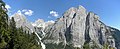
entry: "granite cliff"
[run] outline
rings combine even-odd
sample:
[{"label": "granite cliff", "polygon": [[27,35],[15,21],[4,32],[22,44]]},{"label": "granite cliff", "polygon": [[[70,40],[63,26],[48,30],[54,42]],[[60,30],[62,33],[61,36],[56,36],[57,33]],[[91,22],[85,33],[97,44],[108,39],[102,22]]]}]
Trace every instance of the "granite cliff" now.
[{"label": "granite cliff", "polygon": [[[116,30],[118,29],[113,29],[113,28],[106,25],[102,22],[100,21],[99,16],[92,12],[87,12],[85,8],[83,6],[79,6],[78,8],[73,7],[68,10],[64,13],[62,17],[58,18],[54,24],[50,27],[46,27],[46,29],[44,31],[46,34],[42,41],[44,41],[42,42],[46,45],[46,49],[56,49],[54,48],[59,49],[75,49],[77,48],[80,49],[78,48],[83,49],[102,49],[106,48],[108,49],[112,48],[116,49],[120,49],[119,46],[119,40],[120,42],[118,35],[120,35],[120,31]],[[115,37],[116,35],[117,37],[117,38]]]},{"label": "granite cliff", "polygon": [[98,15],[92,12],[88,12],[83,6],[79,6],[78,8],[72,7],[65,12],[62,17],[58,18],[54,23],[53,21],[45,22],[43,21],[45,20],[39,19],[38,20],[34,22],[36,23],[31,23],[28,21],[27,20],[24,15],[20,14],[17,13],[12,16],[12,18],[13,16],[16,22],[16,26],[18,27],[22,27],[26,30],[32,33],[32,32],[36,32],[37,37],[41,40],[37,40],[40,41],[41,45],[43,45],[44,48],[43,49],[72,49],[112,49],[110,48],[116,49],[120,49],[120,32],[119,30],[112,27],[108,26],[105,24],[100,20]]}]

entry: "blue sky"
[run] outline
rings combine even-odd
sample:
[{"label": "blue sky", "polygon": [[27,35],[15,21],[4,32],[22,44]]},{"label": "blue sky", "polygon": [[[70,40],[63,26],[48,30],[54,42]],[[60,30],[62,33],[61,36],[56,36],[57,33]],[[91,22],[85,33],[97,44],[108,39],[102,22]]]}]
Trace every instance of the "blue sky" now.
[{"label": "blue sky", "polygon": [[[44,19],[46,21],[50,20],[54,20],[58,17],[61,17],[63,13],[71,7],[76,7],[80,5],[84,6],[87,10],[87,11],[91,11],[99,15],[102,22],[103,22],[107,25],[115,27],[120,29],[120,21],[119,23],[120,19],[120,0],[2,0],[12,8],[9,8],[9,10],[11,14],[8,15],[11,15],[18,11],[18,10],[22,10],[21,11],[25,9],[27,10],[25,11],[30,11],[31,9],[32,13],[31,15],[26,15],[26,17],[27,17],[29,21],[33,22],[38,19]],[[52,16],[56,14],[57,14],[56,16]],[[50,13],[51,11],[51,15]]]}]

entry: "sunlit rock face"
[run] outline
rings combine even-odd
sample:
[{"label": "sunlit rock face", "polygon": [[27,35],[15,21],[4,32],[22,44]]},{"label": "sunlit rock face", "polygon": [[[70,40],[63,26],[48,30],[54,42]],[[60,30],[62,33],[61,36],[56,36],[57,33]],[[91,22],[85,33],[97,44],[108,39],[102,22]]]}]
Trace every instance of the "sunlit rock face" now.
[{"label": "sunlit rock face", "polygon": [[54,24],[54,21],[52,20],[46,22],[42,19],[39,19],[37,20],[33,23],[31,24],[35,27],[40,28],[42,28],[38,30],[43,30],[47,27],[49,27],[49,26]]},{"label": "sunlit rock face", "polygon": [[26,18],[24,15],[24,14],[17,12],[19,13],[16,13],[10,17],[13,17],[16,23],[16,27],[19,28],[21,28],[22,27],[25,32],[30,34],[34,32],[35,33],[37,38],[36,37],[36,42],[37,40],[38,44],[42,46],[42,49],[45,49],[45,45],[41,42],[41,39],[44,37],[45,33],[44,34],[43,29],[45,26],[44,27],[45,23],[44,20],[40,19],[38,20],[34,23],[30,23]]},{"label": "sunlit rock face", "polygon": [[[89,45],[91,49],[94,45],[96,45],[98,46],[94,48],[104,48],[104,45],[108,44],[109,46],[107,47],[112,48],[116,48],[119,46],[116,46],[116,41],[114,40],[116,40],[113,35],[114,35],[114,32],[110,30],[112,29],[106,25],[99,20],[99,16],[92,12],[87,12],[85,8],[83,6],[79,6],[78,8],[73,7],[67,10],[63,15],[63,16],[57,19],[54,24],[45,28],[44,32],[47,33],[45,36],[42,41],[45,43],[43,44],[46,44],[47,49],[53,49],[53,47],[61,49],[68,49],[69,46],[69,49],[73,49],[78,48],[84,49],[84,46],[87,42]],[[120,33],[119,30],[118,32]]]},{"label": "sunlit rock face", "polygon": [[[99,16],[92,12],[85,11],[87,10],[82,6],[77,7],[79,8],[72,7],[65,12],[62,17],[59,18],[55,21],[51,21],[53,20],[45,22],[43,19],[39,19],[32,23],[29,22],[23,14],[18,12],[11,16],[12,17],[14,17],[16,23],[16,27],[18,28],[23,27],[23,29],[32,33],[33,31],[37,33],[38,37],[40,38],[40,42],[43,44],[46,44],[43,46],[47,48],[45,49],[56,49],[54,48],[61,49],[77,49],[75,48],[85,49],[87,44],[87,47],[89,44],[89,49],[103,49],[106,45],[109,49],[110,48],[120,49],[120,31],[114,28],[110,27],[106,25],[102,22],[100,21]],[[41,40],[42,38],[42,42]]]},{"label": "sunlit rock face", "polygon": [[46,33],[44,32],[45,28],[47,28],[55,23],[53,22],[55,21],[51,20],[46,22],[42,19],[39,19],[32,23],[33,27],[34,25],[35,31],[36,32],[41,36],[39,37],[43,38],[44,37]]},{"label": "sunlit rock face", "polygon": [[16,27],[18,28],[22,28],[21,27],[26,31],[28,32],[28,30],[31,34],[34,30],[35,31],[33,26],[26,18],[24,14],[18,12],[11,16],[12,18],[13,16],[16,23]]}]

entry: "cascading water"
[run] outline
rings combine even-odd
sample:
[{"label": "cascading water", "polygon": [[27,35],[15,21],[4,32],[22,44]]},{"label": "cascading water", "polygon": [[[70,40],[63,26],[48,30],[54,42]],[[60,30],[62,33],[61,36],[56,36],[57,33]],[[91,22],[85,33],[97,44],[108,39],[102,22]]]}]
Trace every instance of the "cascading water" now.
[{"label": "cascading water", "polygon": [[42,48],[43,49],[47,48],[44,46],[46,45],[42,43],[41,38],[42,37],[38,37],[40,36],[35,32],[35,33],[40,41]]}]

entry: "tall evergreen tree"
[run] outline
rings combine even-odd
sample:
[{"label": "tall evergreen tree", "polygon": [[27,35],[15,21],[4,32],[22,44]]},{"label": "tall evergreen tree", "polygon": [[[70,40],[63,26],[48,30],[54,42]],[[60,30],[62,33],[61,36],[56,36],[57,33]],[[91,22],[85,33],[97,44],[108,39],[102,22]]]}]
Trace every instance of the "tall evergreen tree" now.
[{"label": "tall evergreen tree", "polygon": [[25,33],[25,30],[24,32],[22,27],[20,28],[16,28],[16,24],[13,17],[12,16],[11,21],[10,19],[8,24],[8,16],[6,12],[7,12],[6,8],[5,7],[5,3],[1,0],[0,1],[0,49],[41,49],[40,45],[37,44],[36,35],[34,33],[32,34]]},{"label": "tall evergreen tree", "polygon": [[10,38],[8,30],[8,16],[6,12],[7,11],[5,7],[5,3],[1,0],[0,1],[0,49],[2,48],[6,48],[7,46],[8,41],[9,43]]},{"label": "tall evergreen tree", "polygon": [[7,48],[11,49],[9,48],[13,49],[14,45],[15,38],[17,30],[16,25],[16,24],[13,17],[12,17],[10,21],[9,27],[10,37],[11,39],[8,44],[9,47]]}]

